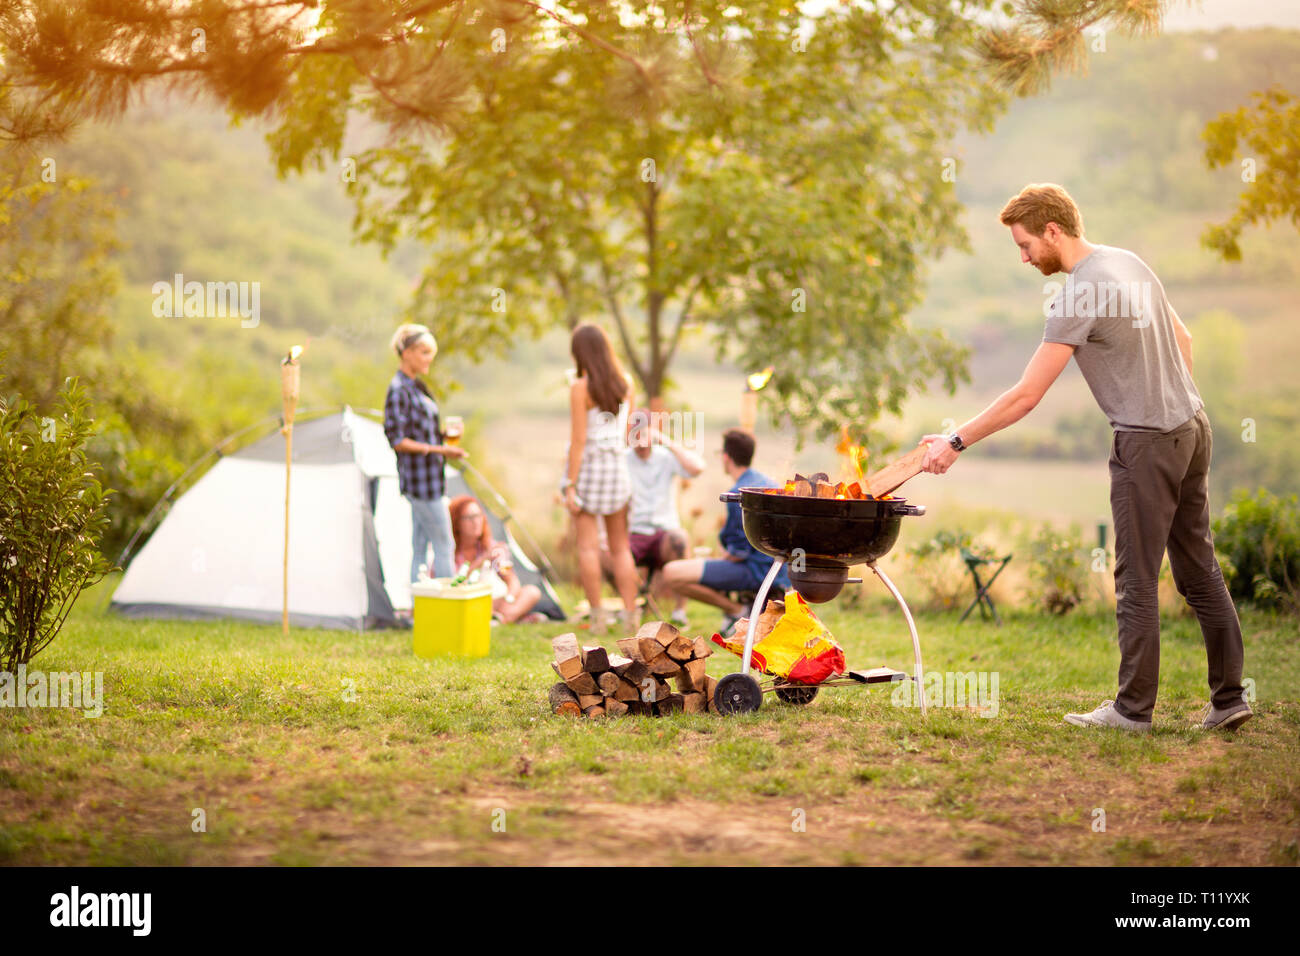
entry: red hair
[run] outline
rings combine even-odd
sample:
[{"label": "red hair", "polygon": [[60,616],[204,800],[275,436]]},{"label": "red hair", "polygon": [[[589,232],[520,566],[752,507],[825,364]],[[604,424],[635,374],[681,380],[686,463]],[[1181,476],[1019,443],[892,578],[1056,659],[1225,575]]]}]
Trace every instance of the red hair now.
[{"label": "red hair", "polygon": [[[491,529],[487,519],[487,511],[473,495],[461,495],[452,499],[449,504],[449,509],[456,552],[469,551],[469,546],[473,545],[475,549],[474,558],[489,552],[495,543],[491,535]],[[481,532],[477,542],[468,542],[463,539],[460,529],[460,521],[464,512],[471,504],[477,505],[484,518]]]}]

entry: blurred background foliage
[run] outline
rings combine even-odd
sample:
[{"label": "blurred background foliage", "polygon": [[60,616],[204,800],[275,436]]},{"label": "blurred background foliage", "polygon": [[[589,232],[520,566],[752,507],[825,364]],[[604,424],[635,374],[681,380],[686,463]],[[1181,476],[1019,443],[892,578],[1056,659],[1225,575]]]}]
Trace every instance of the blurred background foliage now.
[{"label": "blurred background foliage", "polygon": [[[69,373],[86,383],[102,433],[91,446],[114,496],[104,551],[111,559],[159,494],[193,461],[224,437],[279,412],[276,362],[290,344],[305,343],[302,407],[380,407],[394,361],[385,344],[437,254],[402,240],[386,255],[353,239],[353,211],[337,169],[311,170],[279,180],[264,139],[270,129],[251,122],[232,129],[222,112],[152,94],[115,123],[83,124],[68,140],[27,155],[7,154],[0,203],[0,345],[7,379],[40,406]],[[1133,249],[1153,266],[1195,337],[1197,379],[1216,431],[1213,501],[1225,503],[1234,488],[1261,486],[1281,496],[1300,491],[1295,369],[1300,357],[1292,310],[1300,266],[1300,236],[1286,223],[1241,234],[1242,261],[1227,264],[1198,241],[1207,224],[1227,218],[1244,187],[1236,164],[1207,168],[1205,124],[1274,84],[1300,90],[1300,30],[1254,29],[1109,39],[1105,51],[1091,53],[1087,76],[1062,76],[1039,98],[1015,101],[990,134],[961,133],[951,145],[970,252],[947,252],[928,263],[924,302],[909,316],[912,324],[969,344],[971,381],[953,397],[932,394],[911,399],[886,429],[903,443],[951,418],[963,421],[1015,380],[1041,334],[1042,277],[1024,271],[995,212],[1026,181],[1062,181],[1080,202],[1090,239]],[[550,545],[562,534],[563,519],[549,506],[564,441],[566,334],[560,330],[474,365],[457,356],[456,341],[444,341],[432,381],[475,425],[475,459]],[[979,460],[1007,459],[1032,471],[1048,463],[1103,471],[1110,434],[1073,368],[1028,421],[980,446]],[[704,334],[689,327],[664,391],[670,407],[710,409],[709,432],[730,427],[744,369],[719,362]],[[157,318],[150,286],[179,273],[188,279],[261,282],[261,321],[255,329],[231,319]],[[1032,500],[1045,482],[1027,477],[1026,492],[976,478],[980,464],[963,461],[968,477],[943,479],[971,508],[1018,506],[1064,526],[1091,515]],[[790,439],[799,422],[760,428],[760,459],[772,473],[827,461],[828,445],[795,454]],[[716,530],[718,474],[684,497],[685,518],[701,544]],[[40,179],[44,160],[56,162],[58,189]]]}]

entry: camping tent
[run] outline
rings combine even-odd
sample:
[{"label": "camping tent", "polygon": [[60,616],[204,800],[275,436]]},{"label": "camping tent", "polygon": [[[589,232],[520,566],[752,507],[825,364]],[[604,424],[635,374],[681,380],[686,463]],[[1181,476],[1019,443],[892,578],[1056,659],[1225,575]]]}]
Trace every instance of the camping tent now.
[{"label": "camping tent", "polygon": [[[399,490],[395,457],[381,425],[345,407],[341,412],[294,424],[290,504],[289,611],[292,625],[358,629],[398,626],[395,609],[410,609],[411,510]],[[281,619],[284,515],[284,440],[278,431],[219,461],[182,496],[129,565],[110,606],[131,617],[240,618],[276,623]],[[486,498],[482,500],[495,538],[509,543],[521,582],[537,584],[544,594],[536,609],[558,621],[565,618],[550,583],[525,554]],[[460,471],[447,467],[448,495],[472,493]]]}]

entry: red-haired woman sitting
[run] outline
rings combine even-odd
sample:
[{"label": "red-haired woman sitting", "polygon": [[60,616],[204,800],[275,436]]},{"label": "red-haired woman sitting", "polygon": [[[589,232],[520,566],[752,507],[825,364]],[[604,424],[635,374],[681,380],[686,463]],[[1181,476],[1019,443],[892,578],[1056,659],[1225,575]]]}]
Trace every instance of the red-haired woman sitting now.
[{"label": "red-haired woman sitting", "polygon": [[479,571],[479,582],[492,585],[492,604],[494,617],[507,623],[534,623],[545,619],[543,615],[531,612],[541,597],[540,589],[534,585],[522,585],[514,571],[509,545],[493,540],[484,510],[476,498],[469,494],[453,498],[449,505],[455,548],[454,564],[458,570],[467,565],[470,572]]}]

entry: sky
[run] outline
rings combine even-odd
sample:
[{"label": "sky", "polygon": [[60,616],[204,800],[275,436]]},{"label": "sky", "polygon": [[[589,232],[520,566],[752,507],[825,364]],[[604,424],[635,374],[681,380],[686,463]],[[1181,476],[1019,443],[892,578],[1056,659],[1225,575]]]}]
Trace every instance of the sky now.
[{"label": "sky", "polygon": [[1225,27],[1247,28],[1265,26],[1300,28],[1300,0],[1204,0],[1196,1],[1180,0],[1173,4],[1166,15],[1165,30],[1219,29]]}]

